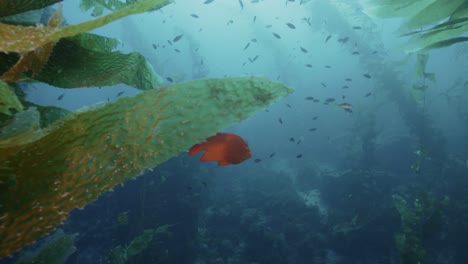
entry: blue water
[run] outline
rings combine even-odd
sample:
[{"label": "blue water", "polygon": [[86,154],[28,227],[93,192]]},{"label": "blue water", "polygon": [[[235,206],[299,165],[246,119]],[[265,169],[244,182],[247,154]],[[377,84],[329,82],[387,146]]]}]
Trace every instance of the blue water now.
[{"label": "blue water", "polygon": [[[144,55],[165,84],[203,78],[259,75],[285,83],[296,91],[283,100],[226,130],[247,140],[253,157],[240,164],[220,168],[214,163],[202,163],[185,152],[105,195],[81,210],[75,210],[60,228],[67,233],[77,233],[74,245],[76,249],[65,263],[109,263],[112,248],[129,246],[132,240],[147,230],[169,224],[168,232],[156,234],[143,251],[127,258],[127,263],[265,264],[278,263],[359,264],[416,263],[414,256],[422,256],[423,263],[468,263],[466,248],[468,241],[468,162],[467,89],[463,87],[468,78],[468,45],[463,43],[430,52],[426,72],[435,73],[436,82],[425,81],[428,86],[423,98],[414,98],[410,87],[419,81],[415,75],[416,54],[405,54],[401,47],[405,40],[396,32],[403,20],[369,18],[357,1],[295,1],[271,0],[257,1],[217,0],[205,5],[202,0],[178,0],[158,11],[127,17],[92,32],[122,40],[118,50],[125,53],[137,51]],[[40,84],[25,86],[29,100],[42,105],[53,105],[72,110],[99,102],[137,94],[139,90],[121,85],[101,88],[61,89]],[[78,1],[64,1],[64,16],[69,24],[76,24],[93,17],[79,10]],[[36,248],[47,239],[43,239],[0,263],[14,263],[20,254]],[[406,202],[407,215],[403,215],[398,203],[401,199]],[[352,113],[340,107],[342,102],[352,104]],[[182,34],[183,38],[171,44],[167,42]],[[406,245],[400,242],[406,234]],[[323,103],[332,97],[334,102]]]}]

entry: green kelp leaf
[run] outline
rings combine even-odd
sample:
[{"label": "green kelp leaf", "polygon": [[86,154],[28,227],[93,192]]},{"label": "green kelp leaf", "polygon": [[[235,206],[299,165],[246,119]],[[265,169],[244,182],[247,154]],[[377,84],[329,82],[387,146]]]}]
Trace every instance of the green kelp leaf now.
[{"label": "green kelp leaf", "polygon": [[[416,52],[422,50],[426,51],[435,48],[446,47],[464,41],[460,36],[468,31],[468,2],[465,0],[384,0],[380,1],[367,1],[364,5],[366,13],[384,18],[399,17],[405,17],[409,19],[400,29],[402,36],[412,36],[403,47],[407,53]],[[424,27],[432,27],[427,29]]]},{"label": "green kelp leaf", "polygon": [[11,109],[18,111],[22,111],[23,110],[23,106],[18,99],[12,88],[6,83],[0,80],[0,114],[10,115],[12,114]]},{"label": "green kelp leaf", "polygon": [[57,41],[62,38],[74,36],[80,33],[89,31],[107,24],[121,18],[129,15],[141,13],[163,7],[163,6],[171,2],[168,0],[142,0],[128,7],[126,7],[107,15],[88,21],[75,25],[71,25],[58,28],[45,26],[41,27],[30,27],[4,24],[0,22],[0,36],[2,36],[2,41],[0,41],[0,52],[6,52],[25,53],[43,46],[48,43]]},{"label": "green kelp leaf", "polygon": [[461,19],[459,18],[464,18],[468,17],[468,1],[465,1],[458,9],[454,11],[450,17],[450,20]]},{"label": "green kelp leaf", "polygon": [[13,118],[9,119],[7,123],[2,126],[0,132],[0,149],[5,148],[11,147],[19,144],[23,144],[34,141],[43,136],[42,132],[40,129],[40,114],[35,107],[31,107],[26,110],[21,112],[16,113]]},{"label": "green kelp leaf", "polygon": [[[62,108],[51,106],[41,106],[35,105],[40,115],[40,127],[44,128],[52,124],[56,121],[66,116],[67,115],[73,113],[63,108]],[[30,104],[33,105],[35,104]]]},{"label": "green kelp leaf", "polygon": [[110,52],[116,49],[119,44],[121,43],[120,40],[90,33],[82,33],[72,37],[65,38],[77,44],[83,48],[94,51],[103,52]]},{"label": "green kelp leaf", "polygon": [[[136,52],[125,54],[118,52],[104,52],[89,50],[81,47],[74,42],[67,39],[62,39],[54,48],[54,50],[47,63],[40,73],[35,76],[34,79],[57,87],[66,88],[108,86],[123,83],[142,90],[152,89],[160,85],[159,81],[152,67],[140,53]],[[98,44],[92,49],[108,49],[113,44],[106,46]],[[103,39],[102,44],[107,40]]]},{"label": "green kelp leaf", "polygon": [[[0,21],[3,22],[11,24],[19,24],[24,25],[28,24],[30,25],[34,25],[40,22],[43,17],[43,15],[46,11],[46,9],[42,9],[38,10],[33,10],[18,14],[10,16],[0,18]],[[46,16],[44,17],[48,17],[50,16]]]},{"label": "green kelp leaf", "polygon": [[43,8],[58,2],[60,2],[63,0],[0,0],[0,17],[3,17],[17,14],[32,10]]},{"label": "green kelp leaf", "polygon": [[407,41],[408,42],[404,45],[407,52],[415,52],[423,49],[428,50],[431,45],[436,45],[436,44],[456,37],[468,31],[468,17],[463,19],[458,19],[449,21],[436,26],[422,34],[416,35]]},{"label": "green kelp leaf", "polygon": [[447,47],[458,43],[468,41],[468,37],[455,37],[457,38],[453,38],[444,40],[437,42],[436,42],[425,47],[422,51],[427,51],[431,49],[435,49]]},{"label": "green kelp leaf", "polygon": [[16,186],[0,185],[0,257],[7,256],[51,231],[65,220],[72,209],[83,207],[114,187],[175,156],[227,127],[245,119],[289,94],[292,90],[280,83],[274,83],[267,79],[258,77],[197,80],[145,91],[133,97],[124,97],[112,103],[68,115],[42,131],[42,137],[26,144],[9,145],[0,149],[0,180],[3,175],[2,167],[9,168],[8,173],[15,172]]},{"label": "green kelp leaf", "polygon": [[364,3],[365,14],[366,13],[371,16],[379,17],[383,18],[402,17],[412,16],[412,15],[416,14],[421,10],[425,8],[432,3],[438,0],[381,0],[377,1],[373,0],[369,0]]},{"label": "green kelp leaf", "polygon": [[412,30],[434,24],[451,16],[466,0],[436,0],[413,16],[405,23],[400,27],[400,31],[404,33]]}]

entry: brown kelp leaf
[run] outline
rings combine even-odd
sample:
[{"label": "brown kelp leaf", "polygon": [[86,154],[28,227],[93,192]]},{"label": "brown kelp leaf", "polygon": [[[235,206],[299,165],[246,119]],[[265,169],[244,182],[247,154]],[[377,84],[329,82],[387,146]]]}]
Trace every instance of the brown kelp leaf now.
[{"label": "brown kelp leaf", "polygon": [[[19,80],[21,74],[31,70],[33,73],[33,77],[40,72],[48,60],[56,43],[57,42],[49,42],[40,47],[21,56],[17,63],[0,77],[0,79],[9,82],[15,82]],[[59,4],[57,9],[54,13],[50,18],[47,26],[51,28],[57,28],[61,25],[62,21],[62,6],[63,5]]]}]

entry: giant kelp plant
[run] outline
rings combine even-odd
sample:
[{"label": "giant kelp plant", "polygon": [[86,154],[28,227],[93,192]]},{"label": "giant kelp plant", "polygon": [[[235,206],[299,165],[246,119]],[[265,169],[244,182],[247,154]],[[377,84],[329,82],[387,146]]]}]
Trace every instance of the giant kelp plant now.
[{"label": "giant kelp plant", "polygon": [[[76,25],[62,26],[60,6],[44,26],[21,20],[21,16],[10,17],[32,9],[39,19],[42,8],[59,1],[6,0],[0,2],[1,17],[0,30],[0,126],[0,258],[11,254],[48,233],[65,220],[72,209],[81,208],[115,186],[141,174],[143,170],[152,168],[218,131],[244,119],[290,93],[291,89],[263,78],[253,77],[197,80],[158,88],[159,83],[151,67],[139,53],[124,54],[114,51],[116,41],[85,32],[125,16],[159,8],[170,2],[166,0],[142,0],[127,6],[112,6],[115,11],[107,15]],[[86,87],[124,83],[145,91],[134,97],[126,97],[115,102],[83,109],[60,118],[49,118],[50,122],[43,122],[49,109],[26,102],[23,95],[15,86],[16,82],[25,81],[42,82],[63,88]],[[100,1],[85,1],[88,5],[99,5]],[[57,111],[62,115],[66,111]]]}]

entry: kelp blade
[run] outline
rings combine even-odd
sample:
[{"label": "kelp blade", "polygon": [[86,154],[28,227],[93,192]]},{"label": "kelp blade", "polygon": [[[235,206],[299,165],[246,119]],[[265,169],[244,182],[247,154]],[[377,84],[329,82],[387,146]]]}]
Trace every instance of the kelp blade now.
[{"label": "kelp blade", "polygon": [[51,231],[65,220],[71,210],[75,208],[81,208],[101,195],[129,179],[138,176],[143,170],[154,167],[219,131],[248,117],[290,93],[291,89],[279,83],[273,83],[267,79],[255,77],[197,80],[157,89],[149,90],[134,97],[126,97],[98,108],[73,114],[53,124],[39,140],[22,145],[18,145],[0,149],[0,176],[0,180],[9,177],[9,181],[0,181],[0,257],[7,256]]},{"label": "kelp blade", "polygon": [[59,28],[45,27],[28,27],[4,24],[0,22],[0,34],[2,37],[2,41],[0,41],[0,52],[11,52],[22,53],[30,51],[43,46],[47,43],[57,41],[62,38],[74,36],[80,33],[89,31],[107,24],[121,18],[129,15],[141,13],[159,8],[171,2],[169,0],[142,0],[132,5],[107,15],[75,25],[71,25]]},{"label": "kelp blade", "polygon": [[[84,36],[82,38],[91,40],[86,44],[90,49],[80,46],[81,38],[74,38],[70,40],[66,38],[60,40],[55,47],[53,52],[47,64],[40,73],[33,77],[34,79],[57,87],[66,88],[108,86],[122,83],[136,88],[142,90],[152,89],[161,85],[152,67],[145,58],[140,53],[136,52],[125,54],[119,52],[99,51],[111,48],[99,42],[106,42],[106,39],[100,40],[100,36],[93,36],[85,33],[76,36]],[[97,40],[97,45],[90,44]]]}]

